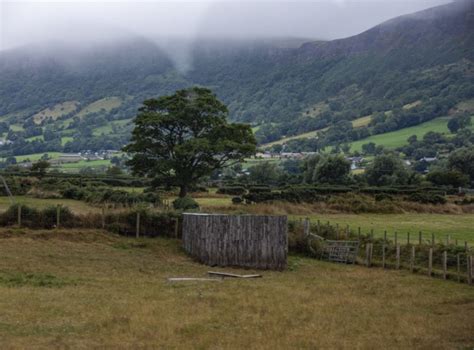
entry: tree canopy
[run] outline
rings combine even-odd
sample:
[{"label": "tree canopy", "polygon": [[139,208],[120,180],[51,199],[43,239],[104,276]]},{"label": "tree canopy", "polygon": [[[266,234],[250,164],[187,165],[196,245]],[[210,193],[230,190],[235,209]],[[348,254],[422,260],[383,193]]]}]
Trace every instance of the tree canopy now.
[{"label": "tree canopy", "polygon": [[130,144],[123,149],[133,156],[128,162],[135,174],[158,178],[158,182],[170,186],[178,186],[180,190],[180,197],[186,196],[188,189],[202,178],[211,174],[214,170],[234,164],[254,154],[256,149],[256,142],[250,126],[243,124],[227,123],[228,109],[210,90],[205,88],[194,87],[177,91],[172,95],[144,101],[135,120],[135,125]]}]

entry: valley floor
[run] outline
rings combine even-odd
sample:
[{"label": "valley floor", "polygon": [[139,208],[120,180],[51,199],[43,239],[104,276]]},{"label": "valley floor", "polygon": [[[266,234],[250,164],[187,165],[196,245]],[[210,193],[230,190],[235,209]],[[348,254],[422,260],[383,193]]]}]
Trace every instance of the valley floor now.
[{"label": "valley floor", "polygon": [[[471,348],[474,344],[474,293],[472,288],[464,284],[433,279],[400,271],[388,271],[320,262],[312,259],[290,256],[288,270],[284,272],[262,272],[264,278],[248,280],[227,280],[220,282],[168,282],[167,277],[205,277],[210,268],[194,262],[181,251],[178,241],[162,239],[129,239],[98,231],[77,230],[61,231],[2,230],[0,236],[0,348],[143,348],[222,349],[357,348]],[[240,273],[239,269],[214,269]]]}]

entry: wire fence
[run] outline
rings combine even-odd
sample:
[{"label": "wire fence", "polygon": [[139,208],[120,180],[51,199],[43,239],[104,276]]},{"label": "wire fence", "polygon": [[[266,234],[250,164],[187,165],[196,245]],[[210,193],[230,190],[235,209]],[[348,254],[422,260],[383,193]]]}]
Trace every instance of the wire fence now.
[{"label": "wire fence", "polygon": [[0,226],[6,227],[8,226],[23,227],[35,229],[83,228],[94,229],[103,229],[123,235],[127,236],[142,237],[155,237],[159,236],[168,237],[178,237],[181,223],[180,215],[171,211],[157,211],[141,208],[133,208],[118,210],[111,209],[106,206],[98,207],[96,211],[83,214],[73,213],[69,208],[61,205],[47,207],[41,209],[19,204],[11,205],[5,212],[0,213]]},{"label": "wire fence", "polygon": [[[427,235],[420,232],[413,234],[409,232],[402,236],[396,232],[390,234],[385,230],[382,235],[376,235],[373,230],[363,233],[360,228],[355,229],[318,221],[312,224],[307,220],[289,221],[290,238],[296,234],[298,227],[304,231],[305,245],[312,244],[306,239],[311,232],[324,239],[319,244],[312,247],[311,252],[321,258],[328,257],[320,250],[328,242],[341,242],[356,241],[358,250],[355,259],[345,260],[369,267],[380,267],[386,269],[405,269],[415,273],[421,273],[433,277],[473,284],[474,265],[473,250],[466,241],[452,240],[449,234],[443,239],[436,238],[434,234]],[[85,214],[74,213],[67,207],[60,205],[39,209],[16,203],[0,214],[0,227],[16,226],[37,229],[79,228],[103,229],[123,235],[137,237],[168,237],[179,238],[182,226],[182,217],[179,213],[163,210],[157,211],[137,208],[118,210],[112,210],[105,205],[92,212]],[[344,248],[338,247],[339,253],[345,249],[353,248],[350,244],[343,244]]]},{"label": "wire fence", "polygon": [[[302,227],[311,252],[319,258],[328,258],[324,248],[333,242],[341,241],[340,251],[348,248],[347,242],[357,242],[359,249],[355,263],[370,267],[380,267],[386,269],[405,269],[415,273],[421,273],[429,276],[466,283],[472,285],[474,271],[473,260],[473,250],[466,241],[451,240],[450,235],[446,235],[446,239],[437,239],[434,234],[426,235],[419,231],[415,236],[409,232],[403,237],[395,232],[391,235],[385,231],[379,236],[375,235],[373,230],[364,234],[359,227],[352,231],[349,226],[341,227],[327,223],[323,224],[319,221],[313,224],[307,219],[296,224],[302,225]],[[322,237],[321,241],[314,244],[307,238],[311,236]]]}]

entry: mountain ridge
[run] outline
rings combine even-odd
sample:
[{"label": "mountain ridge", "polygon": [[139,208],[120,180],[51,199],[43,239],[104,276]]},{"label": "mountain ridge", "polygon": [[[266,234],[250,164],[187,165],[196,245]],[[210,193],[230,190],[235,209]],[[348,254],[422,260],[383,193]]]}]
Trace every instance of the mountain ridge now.
[{"label": "mountain ridge", "polygon": [[[52,128],[60,135],[76,135],[84,138],[75,127],[66,129],[55,120],[43,117],[39,126],[31,119],[36,113],[67,101],[79,101],[83,106],[108,97],[117,97],[123,102],[114,109],[87,115],[89,125],[133,118],[142,100],[196,84],[209,87],[229,106],[231,120],[261,125],[257,133],[260,142],[270,142],[282,137],[327,128],[330,136],[331,126],[346,124],[347,134],[327,137],[328,142],[346,142],[369,134],[416,124],[436,117],[459,102],[473,97],[474,23],[473,2],[464,0],[392,19],[355,36],[329,41],[298,43],[298,39],[289,40],[219,41],[198,41],[188,47],[181,47],[189,57],[189,61],[182,60],[183,69],[179,69],[171,56],[152,40],[139,37],[78,52],[73,58],[60,60],[72,52],[60,44],[59,51],[45,52],[43,56],[37,58],[32,47],[0,53],[0,117],[7,125],[4,137],[23,140],[36,129],[35,134]],[[350,130],[348,122],[369,115],[378,116],[367,127]],[[419,100],[420,104],[411,110],[398,112],[388,117],[380,116],[387,110],[402,110],[402,106]],[[31,129],[26,136],[12,129],[9,125],[17,125],[24,129]],[[117,146],[128,139],[125,134],[118,137]],[[72,118],[72,115],[64,115],[56,120]]]}]

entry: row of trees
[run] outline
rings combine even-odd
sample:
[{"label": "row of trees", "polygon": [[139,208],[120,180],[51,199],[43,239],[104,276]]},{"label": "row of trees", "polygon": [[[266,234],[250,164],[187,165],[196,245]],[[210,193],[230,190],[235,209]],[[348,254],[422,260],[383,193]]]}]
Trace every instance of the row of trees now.
[{"label": "row of trees", "polygon": [[280,165],[270,162],[262,162],[248,169],[249,175],[239,177],[239,182],[249,182],[264,185],[277,185],[286,183],[297,184],[316,184],[347,185],[357,183],[364,183],[371,186],[412,185],[418,185],[424,181],[428,181],[435,185],[459,187],[474,184],[474,147],[462,148],[450,154],[446,160],[433,167],[426,175],[421,174],[412,167],[406,165],[396,153],[383,153],[375,157],[362,174],[355,175],[351,174],[351,163],[346,158],[339,154],[316,155],[303,160],[291,160],[285,161]]}]

